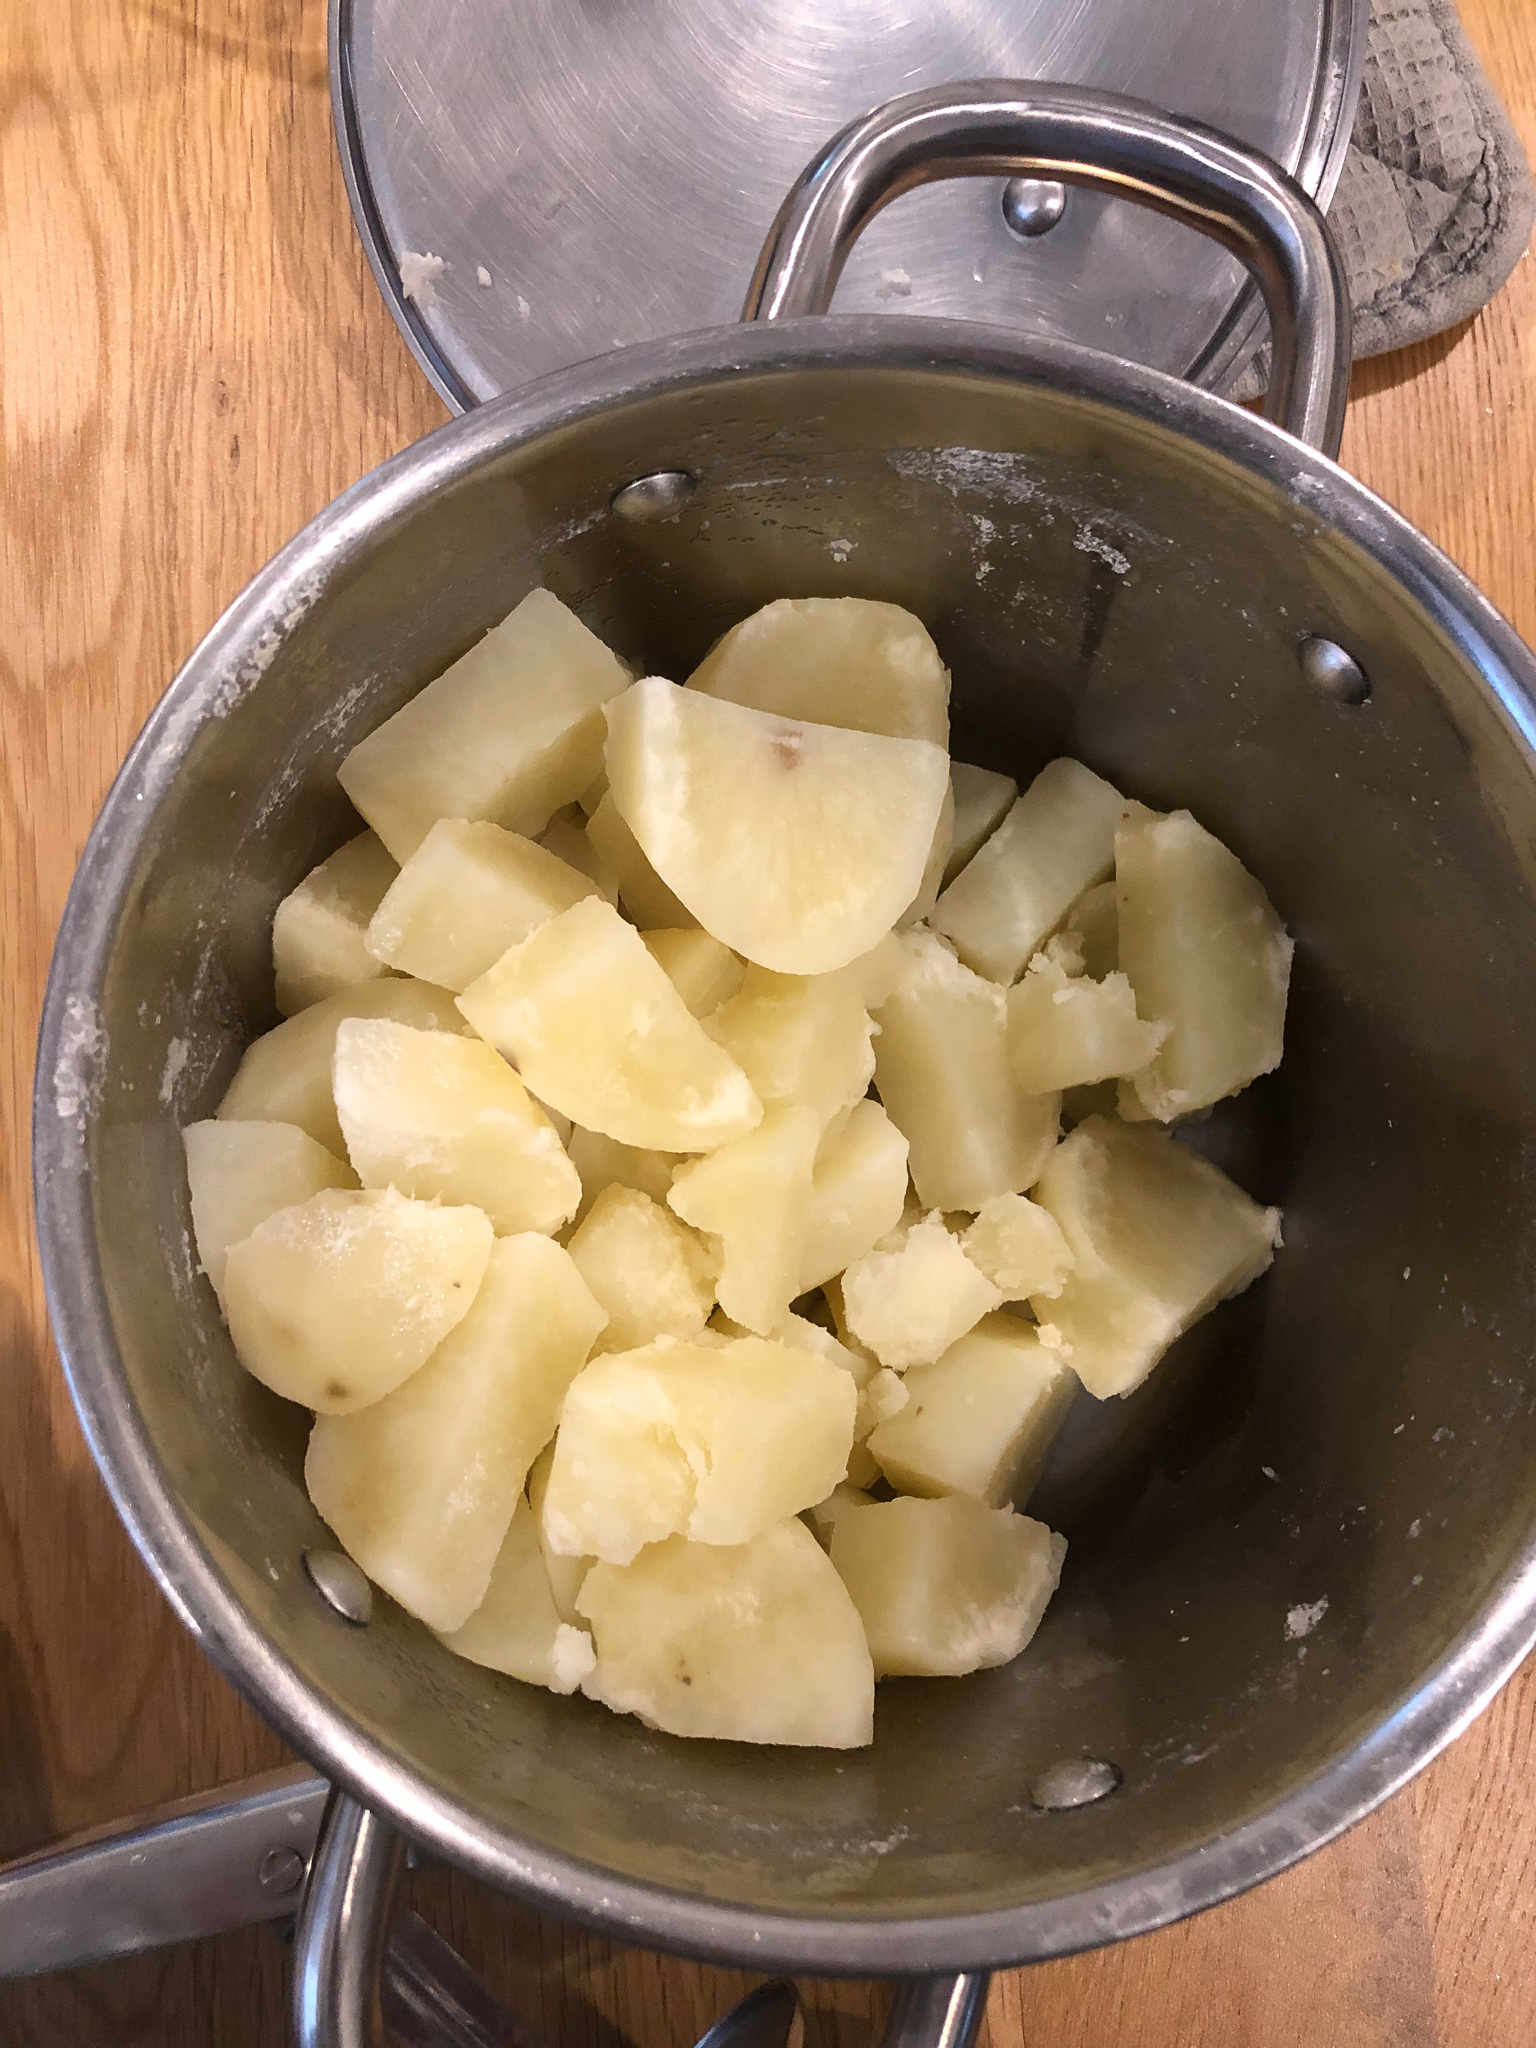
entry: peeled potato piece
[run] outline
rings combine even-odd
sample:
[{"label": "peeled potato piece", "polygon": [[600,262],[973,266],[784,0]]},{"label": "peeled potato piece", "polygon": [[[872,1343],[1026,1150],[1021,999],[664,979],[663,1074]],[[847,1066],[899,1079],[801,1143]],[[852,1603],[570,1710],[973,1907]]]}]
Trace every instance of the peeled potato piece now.
[{"label": "peeled potato piece", "polygon": [[715,1263],[700,1238],[644,1192],[613,1185],[602,1192],[568,1242],[569,1253],[609,1320],[598,1344],[603,1351],[624,1351],[647,1345],[660,1337],[691,1339],[704,1327],[715,1300]]},{"label": "peeled potato piece", "polygon": [[519,1077],[491,1047],[476,1039],[414,1029],[387,1019],[346,1019],[337,1027],[333,1082],[337,1110],[350,1157],[365,1187],[392,1187],[419,1199],[469,1204],[486,1212],[499,1235],[522,1231],[554,1232],[575,1213],[581,1198],[581,1181],[549,1118],[531,1098]]},{"label": "peeled potato piece", "polygon": [[919,923],[927,917],[934,907],[943,884],[945,869],[950,857],[953,839],[955,802],[952,783],[946,791],[917,894],[898,922],[904,927]]},{"label": "peeled potato piece", "polygon": [[800,1521],[787,1518],[739,1546],[709,1546],[676,1539],[653,1545],[625,1567],[599,1562],[584,1581],[577,1605],[592,1627],[598,1661],[582,1688],[590,1697],[675,1735],[797,1746],[852,1748],[869,1744],[873,1735],[873,1671],[859,1616],[821,1546]]},{"label": "peeled potato piece", "polygon": [[1013,777],[957,761],[950,764],[954,807],[951,849],[943,871],[943,884],[946,888],[966,866],[1011,810],[1019,792]]},{"label": "peeled potato piece", "polygon": [[571,1556],[553,1551],[543,1526],[543,1507],[554,1456],[554,1442],[552,1438],[534,1462],[528,1477],[527,1494],[551,1597],[560,1620],[574,1627],[580,1627],[582,1621],[574,1605],[582,1583],[595,1560],[589,1556]]},{"label": "peeled potato piece", "polygon": [[856,1103],[846,1121],[822,1137],[814,1164],[805,1242],[796,1296],[815,1289],[861,1257],[901,1219],[908,1185],[908,1142],[878,1102],[867,1100]]},{"label": "peeled potato piece", "polygon": [[517,1066],[529,1090],[577,1124],[635,1147],[682,1152],[710,1150],[756,1127],[762,1107],[743,1071],[705,1033],[635,930],[600,898],[587,898],[539,928],[461,994],[458,1007],[476,1030]]},{"label": "peeled potato piece", "polygon": [[901,1499],[848,1510],[835,1520],[829,1554],[863,1621],[876,1675],[959,1675],[1008,1663],[1029,1643],[1058,1584],[1067,1544],[1038,1521],[958,1495],[942,1499]]},{"label": "peeled potato piece", "polygon": [[658,875],[610,795],[606,793],[586,823],[587,837],[615,879],[621,904],[640,929],[685,929],[698,921]]},{"label": "peeled potato piece", "polygon": [[1269,1266],[1280,1235],[1280,1212],[1260,1207],[1213,1165],[1163,1132],[1092,1117],[1060,1144],[1034,1192],[1036,1200],[1053,1214],[1075,1258],[1072,1270],[1054,1297],[1031,1302],[1046,1333],[1096,1398],[1128,1393],[1143,1381],[1173,1340],[1218,1301],[1242,1290]]},{"label": "peeled potato piece", "polygon": [[[1094,980],[1102,980],[1118,969],[1118,917],[1115,882],[1111,880],[1088,889],[1070,908],[1066,921],[1067,930],[1076,940],[1084,972]],[[1148,816],[1156,814],[1144,813],[1136,806],[1137,814]]]},{"label": "peeled potato piece", "polygon": [[370,955],[365,942],[370,919],[398,873],[397,864],[371,830],[351,839],[317,867],[277,906],[272,930],[276,1006],[286,1017],[355,983],[383,974],[386,964]]},{"label": "peeled potato piece", "polygon": [[704,1028],[742,1067],[766,1107],[798,1105],[814,1110],[822,1127],[865,1096],[875,1071],[871,1020],[863,1005],[857,982],[845,972],[811,977],[786,976],[749,964],[739,992],[710,1016]]},{"label": "peeled potato piece", "polygon": [[576,799],[602,768],[603,704],[624,689],[630,678],[619,659],[550,592],[535,589],[496,627],[350,752],[337,772],[340,785],[395,858],[404,863],[440,818],[484,819],[536,837],[559,807]]},{"label": "peeled potato piece", "polygon": [[702,926],[739,955],[782,973],[812,976],[845,966],[874,947],[916,896],[948,785],[947,758],[938,746],[778,718],[652,678],[635,685],[609,706],[606,756],[612,799],[656,871]]},{"label": "peeled potato piece", "polygon": [[878,1357],[882,1365],[901,1369],[935,1359],[1002,1301],[998,1290],[967,1258],[960,1244],[936,1215],[911,1228],[897,1250],[873,1250],[846,1270],[841,1283],[842,1306],[852,1333]]},{"label": "peeled potato piece", "polygon": [[374,1582],[438,1632],[458,1629],[481,1604],[531,1464],[553,1430],[566,1388],[584,1363],[606,1319],[568,1254],[542,1235],[527,1233],[495,1242],[472,1306],[429,1359],[400,1386],[356,1414],[321,1414],[311,1435],[304,1473],[310,1497],[343,1546]]},{"label": "peeled potato piece", "polygon": [[820,1123],[815,1113],[805,1108],[778,1106],[768,1109],[756,1130],[701,1159],[684,1163],[675,1171],[666,1200],[676,1216],[720,1241],[721,1257],[714,1293],[728,1316],[763,1337],[778,1328],[800,1288]]},{"label": "peeled potato piece", "polygon": [[1150,1062],[1169,1034],[1166,1023],[1139,1019],[1133,987],[1123,973],[1113,972],[1100,982],[1067,972],[1043,953],[1035,955],[1021,980],[1008,993],[1008,1045],[1013,1072],[1021,1087],[1033,1094],[1051,1093],[1132,1073]]},{"label": "peeled potato piece", "polygon": [[182,1135],[186,1154],[194,1235],[200,1262],[223,1309],[225,1256],[229,1246],[248,1237],[261,1222],[280,1209],[291,1207],[328,1188],[356,1188],[357,1177],[351,1168],[294,1125],[274,1122],[223,1122],[208,1120],[185,1127]]},{"label": "peeled potato piece", "polygon": [[684,1155],[626,1146],[604,1135],[573,1126],[566,1150],[581,1179],[582,1199],[575,1219],[579,1226],[605,1188],[615,1185],[640,1191],[658,1203],[665,1203],[673,1173]]},{"label": "peeled potato piece", "polygon": [[893,604],[850,597],[783,599],[770,603],[726,633],[688,679],[688,688],[785,717],[876,734],[920,739],[948,749],[950,678],[927,631],[913,614]]},{"label": "peeled potato piece", "polygon": [[744,962],[700,927],[648,929],[641,932],[647,948],[672,980],[690,1013],[702,1021],[739,992],[746,970]]},{"label": "peeled potato piece", "polygon": [[1047,1299],[1057,1295],[1073,1263],[1072,1252],[1052,1214],[1020,1193],[998,1196],[982,1206],[960,1240],[967,1255],[1008,1300]]},{"label": "peeled potato piece", "polygon": [[527,1501],[517,1501],[481,1603],[463,1624],[452,1632],[439,1632],[445,1647],[468,1660],[562,1694],[571,1694],[596,1665],[592,1639],[582,1627],[570,1625],[555,1607],[531,1511]]},{"label": "peeled potato piece", "polygon": [[228,1249],[225,1266],[226,1312],[235,1350],[245,1368],[275,1392],[326,1414],[347,1414],[380,1399],[416,1372],[467,1313],[483,1278],[493,1241],[491,1222],[478,1209],[440,1207],[389,1191],[325,1191],[267,1218],[250,1236]]},{"label": "peeled potato piece", "polygon": [[839,1517],[853,1507],[873,1504],[873,1496],[861,1487],[845,1481],[839,1484],[827,1498],[806,1511],[812,1531],[824,1548],[830,1545],[832,1532]]},{"label": "peeled potato piece", "polygon": [[571,807],[557,814],[535,841],[576,872],[586,875],[606,901],[617,906],[619,898],[617,879],[607,861],[587,835],[585,819],[579,816],[577,807]]}]

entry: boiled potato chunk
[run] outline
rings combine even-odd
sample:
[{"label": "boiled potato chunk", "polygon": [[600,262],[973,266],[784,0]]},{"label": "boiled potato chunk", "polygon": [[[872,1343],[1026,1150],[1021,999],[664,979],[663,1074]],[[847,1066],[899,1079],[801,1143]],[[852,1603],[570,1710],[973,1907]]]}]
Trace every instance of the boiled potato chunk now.
[{"label": "boiled potato chunk", "polygon": [[1005,819],[940,898],[929,922],[953,941],[962,961],[995,982],[1010,985],[1085,889],[1109,876],[1115,861],[1115,831],[1126,802],[1117,790],[1076,761],[1061,758],[1049,764],[1010,809]]},{"label": "boiled potato chunk", "polygon": [[814,1111],[791,1105],[768,1108],[757,1130],[677,1169],[666,1199],[673,1212],[695,1228],[720,1239],[721,1255],[715,1294],[726,1314],[761,1337],[775,1332],[800,1289],[820,1122]]},{"label": "boiled potato chunk", "polygon": [[1073,1254],[1051,1212],[1019,1193],[998,1196],[982,1206],[960,1239],[966,1254],[1008,1300],[1045,1299],[1056,1296],[1073,1264]]},{"label": "boiled potato chunk", "polygon": [[1216,1167],[1165,1133],[1095,1117],[1085,1121],[1058,1147],[1033,1194],[1055,1216],[1075,1261],[1058,1294],[1034,1303],[1043,1330],[1096,1398],[1127,1393],[1141,1383],[1173,1340],[1219,1300],[1239,1292],[1269,1266],[1280,1235],[1280,1214],[1255,1203]]},{"label": "boiled potato chunk", "polygon": [[692,1338],[702,1329],[715,1302],[715,1262],[701,1239],[645,1193],[613,1184],[601,1193],[569,1241],[568,1252],[609,1319],[598,1345],[603,1351],[624,1351],[648,1345],[659,1337]]},{"label": "boiled potato chunk", "polygon": [[1008,992],[1008,1052],[1016,1079],[1029,1094],[1046,1094],[1131,1073],[1151,1061],[1169,1034],[1166,1023],[1139,1019],[1135,995],[1126,975],[1115,971],[1099,982],[1066,971],[1045,953],[1035,954],[1022,979]]},{"label": "boiled potato chunk", "polygon": [[711,1015],[704,1028],[741,1065],[765,1106],[798,1105],[814,1109],[822,1128],[865,1096],[875,1070],[871,1023],[856,982],[845,973],[806,977],[783,975],[749,964],[740,991]]},{"label": "boiled potato chunk", "polygon": [[199,1260],[223,1309],[225,1256],[229,1245],[242,1241],[272,1213],[299,1204],[325,1189],[357,1187],[357,1177],[351,1168],[294,1125],[271,1122],[223,1122],[208,1120],[185,1127],[182,1135],[186,1155],[193,1227]]},{"label": "boiled potato chunk", "polygon": [[1030,1095],[1016,1080],[1009,1060],[1007,1002],[1004,990],[963,966],[940,940],[924,930],[901,934],[902,972],[892,996],[876,1011],[876,1085],[888,1115],[909,1141],[912,1178],[922,1204],[930,1208],[975,1210],[996,1194],[1020,1191],[1033,1183],[1058,1135],[1059,1101],[1054,1094]]},{"label": "boiled potato chunk", "polygon": [[439,1632],[445,1647],[468,1660],[562,1694],[570,1694],[594,1670],[595,1654],[591,1638],[583,1628],[569,1624],[557,1609],[546,1573],[531,1508],[526,1501],[518,1500],[496,1559],[484,1598],[471,1616],[453,1632]]},{"label": "boiled potato chunk", "polygon": [[1112,879],[1088,890],[1071,906],[1066,922],[1069,933],[1076,941],[1082,965],[1080,970],[1095,980],[1102,980],[1119,968],[1116,883]]},{"label": "boiled potato chunk", "polygon": [[267,1218],[244,1240],[228,1248],[225,1265],[225,1305],[231,1336],[242,1365],[272,1390],[325,1414],[348,1414],[382,1398],[416,1372],[469,1311],[486,1269],[494,1236],[489,1219],[477,1209],[423,1203],[390,1191],[325,1191]]},{"label": "boiled potato chunk", "polygon": [[926,629],[910,612],[889,603],[845,597],[775,600],[726,633],[688,680],[688,688],[784,717],[875,734],[920,739],[948,749],[950,678]]},{"label": "boiled potato chunk", "polygon": [[670,1734],[789,1746],[856,1748],[872,1741],[874,1674],[858,1613],[815,1536],[797,1519],[785,1519],[738,1546],[708,1546],[675,1538],[651,1547],[625,1567],[601,1562],[589,1573],[578,1599],[581,1613],[591,1626],[597,1653],[596,1668],[582,1685],[588,1696]]},{"label": "boiled potato chunk", "polygon": [[440,818],[484,819],[537,837],[557,809],[576,799],[602,768],[603,705],[626,687],[630,677],[619,659],[549,591],[534,590],[495,628],[349,753],[337,774],[342,788],[397,861],[405,862]]},{"label": "boiled potato chunk", "polygon": [[873,948],[917,895],[948,785],[947,758],[939,746],[779,718],[652,678],[636,684],[609,706],[606,756],[612,800],[657,872],[702,927],[743,957],[784,974],[813,975],[843,967]]},{"label": "boiled potato chunk", "polygon": [[485,1211],[499,1235],[525,1231],[554,1232],[575,1213],[583,1192],[578,1174],[549,1119],[505,1060],[482,1040],[413,1028],[387,1019],[346,1019],[337,1028],[333,1075],[336,1106],[350,1157],[365,1188],[395,1187],[418,1199],[467,1204]]},{"label": "boiled potato chunk", "polygon": [[627,1564],[644,1545],[681,1533],[700,1543],[737,1544],[825,1497],[845,1474],[858,1392],[849,1373],[804,1351],[748,1337],[720,1347],[664,1341],[643,1349],[598,1357],[577,1376],[566,1396],[544,1503],[544,1531],[554,1551]]},{"label": "boiled potato chunk", "polygon": [[832,1532],[839,1517],[853,1507],[873,1504],[873,1496],[863,1488],[845,1481],[839,1484],[827,1498],[807,1511],[810,1526],[824,1548],[830,1544]]},{"label": "boiled potato chunk", "polygon": [[898,921],[902,927],[916,924],[927,918],[934,907],[943,884],[944,873],[952,847],[954,823],[954,797],[952,783],[946,792],[917,895]]},{"label": "boiled potato chunk", "polygon": [[999,1291],[968,1259],[961,1245],[936,1215],[912,1227],[896,1250],[873,1249],[842,1275],[841,1299],[851,1332],[886,1366],[901,1369],[936,1359],[1002,1301]]},{"label": "boiled potato chunk", "polygon": [[531,1233],[497,1240],[470,1309],[428,1360],[396,1389],[354,1414],[321,1414],[311,1435],[304,1474],[310,1497],[349,1555],[400,1604],[439,1631],[457,1630],[480,1607],[531,1464],[553,1430],[567,1386],[583,1365],[606,1319],[568,1254],[545,1237]]},{"label": "boiled potato chunk", "polygon": [[1035,1328],[1020,1318],[995,1311],[933,1362],[912,1367],[904,1379],[907,1402],[869,1434],[869,1447],[892,1486],[902,1493],[924,1496],[967,1495],[995,1508],[1026,1500],[1078,1389],[1077,1378],[1059,1356],[1041,1345]]},{"label": "boiled potato chunk", "polygon": [[755,1128],[762,1107],[744,1072],[703,1030],[632,926],[601,898],[587,898],[540,927],[460,995],[459,1008],[476,1030],[516,1065],[530,1091],[577,1124],[637,1148],[683,1152],[709,1150]]},{"label": "boiled potato chunk", "polygon": [[585,826],[588,839],[614,877],[622,906],[641,929],[686,928],[698,921],[661,879],[618,810],[611,794],[605,794]]},{"label": "boiled potato chunk", "polygon": [[700,927],[647,929],[641,933],[647,948],[675,985],[690,1013],[702,1021],[739,992],[746,970],[744,962]]},{"label": "boiled potato chunk", "polygon": [[397,864],[373,832],[365,832],[346,843],[316,868],[277,906],[272,931],[276,1007],[286,1017],[353,984],[383,974],[386,964],[370,955],[365,942],[369,921],[398,873]]},{"label": "boiled potato chunk", "polygon": [[332,1071],[337,1028],[345,1018],[386,1017],[421,1030],[462,1032],[465,1027],[450,991],[419,981],[393,977],[363,982],[312,1005],[250,1044],[215,1114],[220,1120],[283,1122],[296,1125],[332,1153],[339,1155],[346,1150],[333,1098]]},{"label": "boiled potato chunk", "polygon": [[543,1506],[554,1455],[554,1442],[552,1438],[529,1472],[527,1496],[532,1513],[551,1597],[560,1620],[574,1627],[581,1626],[575,1604],[582,1582],[595,1560],[588,1556],[570,1556],[555,1552],[550,1545],[543,1524]]},{"label": "boiled potato chunk", "polygon": [[957,1494],[943,1499],[904,1498],[851,1510],[837,1517],[829,1553],[862,1619],[877,1675],[959,1675],[1004,1664],[1019,1654],[1032,1638],[1059,1582],[1066,1542],[1037,1521]]},{"label": "boiled potato chunk", "polygon": [[942,875],[945,888],[967,866],[981,846],[999,827],[1015,802],[1019,791],[1013,777],[958,761],[951,764],[951,782],[954,804],[951,850]]},{"label": "boiled potato chunk", "polygon": [[1134,819],[1116,840],[1116,878],[1120,965],[1134,987],[1139,1012],[1166,1020],[1171,1028],[1161,1049],[1121,1090],[1121,1115],[1168,1121],[1237,1092],[1280,1062],[1293,945],[1262,887],[1229,850],[1185,812]]},{"label": "boiled potato chunk", "polygon": [[657,1203],[665,1203],[673,1173],[684,1155],[631,1147],[579,1127],[573,1127],[566,1149],[580,1176],[583,1197],[575,1219],[579,1226],[604,1190],[612,1185],[641,1191]]},{"label": "boiled potato chunk", "polygon": [[908,1142],[878,1102],[867,1100],[856,1103],[846,1121],[823,1137],[815,1158],[805,1244],[796,1295],[806,1293],[822,1285],[870,1250],[877,1240],[896,1226],[904,1209],[908,1182]]},{"label": "boiled potato chunk", "polygon": [[608,863],[588,836],[584,819],[578,818],[573,808],[569,808],[552,819],[536,842],[578,873],[586,875],[606,901],[616,906],[619,900],[617,879]]},{"label": "boiled potato chunk", "polygon": [[375,959],[459,993],[536,927],[583,898],[600,892],[594,882],[536,842],[484,820],[442,819],[433,825],[376,909],[367,932],[367,948]]}]

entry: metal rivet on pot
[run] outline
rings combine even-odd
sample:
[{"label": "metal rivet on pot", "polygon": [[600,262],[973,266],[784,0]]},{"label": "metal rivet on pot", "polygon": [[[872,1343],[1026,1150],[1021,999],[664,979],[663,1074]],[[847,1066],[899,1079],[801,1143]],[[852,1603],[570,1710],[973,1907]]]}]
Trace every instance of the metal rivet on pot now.
[{"label": "metal rivet on pot", "polygon": [[283,1894],[296,1890],[304,1879],[307,1867],[305,1859],[299,1852],[288,1846],[279,1846],[268,1850],[262,1859],[258,1869],[258,1881],[262,1888],[270,1893]]},{"label": "metal rivet on pot", "polygon": [[1067,201],[1066,188],[1058,181],[1022,178],[1008,179],[1002,194],[1002,211],[1004,222],[1013,233],[1027,239],[1038,238],[1053,229],[1062,219]]},{"label": "metal rivet on pot", "polygon": [[1364,705],[1371,693],[1369,680],[1360,666],[1339,644],[1322,636],[1306,635],[1298,643],[1297,658],[1304,680],[1321,695],[1336,703],[1352,706]]},{"label": "metal rivet on pot", "polygon": [[370,1622],[372,1610],[372,1588],[366,1576],[351,1558],[338,1550],[310,1549],[303,1553],[304,1566],[315,1588],[335,1613],[354,1625],[363,1626]]},{"label": "metal rivet on pot", "polygon": [[1047,1811],[1065,1811],[1095,1803],[1117,1790],[1123,1782],[1123,1774],[1114,1764],[1089,1757],[1061,1759],[1042,1771],[1031,1788],[1031,1802],[1036,1808]]},{"label": "metal rivet on pot", "polygon": [[616,515],[632,523],[654,523],[675,517],[689,501],[697,486],[697,479],[686,470],[665,470],[637,478],[617,490],[611,500],[611,508]]}]

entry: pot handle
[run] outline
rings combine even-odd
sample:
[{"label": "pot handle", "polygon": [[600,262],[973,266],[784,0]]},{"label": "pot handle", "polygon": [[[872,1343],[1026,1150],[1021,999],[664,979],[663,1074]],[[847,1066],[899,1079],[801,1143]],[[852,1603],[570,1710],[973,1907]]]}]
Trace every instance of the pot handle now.
[{"label": "pot handle", "polygon": [[1273,360],[1265,417],[1333,458],[1339,450],[1350,371],[1350,308],[1343,268],[1323,215],[1299,184],[1275,161],[1208,126],[1166,115],[1144,102],[1087,88],[1025,81],[978,81],[933,87],[894,99],[843,129],[804,170],[784,202],[759,257],[741,317],[766,320],[826,312],[844,264],[861,230],[888,202],[924,183],[961,176],[1025,177],[1077,184],[1134,201],[1195,228],[1239,256],[1259,284],[1271,326]]}]

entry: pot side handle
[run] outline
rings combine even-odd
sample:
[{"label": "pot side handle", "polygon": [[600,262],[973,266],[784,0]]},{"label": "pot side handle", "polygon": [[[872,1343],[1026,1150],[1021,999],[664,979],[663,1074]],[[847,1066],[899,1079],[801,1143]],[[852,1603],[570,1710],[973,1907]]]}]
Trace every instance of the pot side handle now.
[{"label": "pot side handle", "polygon": [[1265,416],[1298,439],[1337,457],[1350,375],[1350,307],[1343,267],[1322,213],[1298,183],[1275,161],[1207,125],[1171,116],[1135,99],[1079,87],[1023,81],[976,81],[929,88],[894,99],[843,129],[807,166],[785,200],[759,256],[741,318],[749,321],[826,313],[845,261],[863,228],[887,203],[922,184],[955,177],[1026,177],[1079,185],[1133,201],[1197,229],[1242,259],[1260,288],[1268,312],[1274,352]]}]

